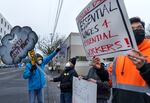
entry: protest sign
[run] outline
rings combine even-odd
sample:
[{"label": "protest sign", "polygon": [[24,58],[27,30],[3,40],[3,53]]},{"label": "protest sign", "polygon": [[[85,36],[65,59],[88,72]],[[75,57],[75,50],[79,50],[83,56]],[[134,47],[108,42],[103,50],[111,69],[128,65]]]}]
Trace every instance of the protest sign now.
[{"label": "protest sign", "polygon": [[80,81],[78,78],[74,77],[73,80],[73,103],[96,103],[97,93],[97,85],[96,84],[82,79]]},{"label": "protest sign", "polygon": [[92,0],[83,10],[77,17],[76,19],[78,27],[83,43],[83,45],[85,49],[87,57],[90,58],[94,56],[99,56],[102,58],[107,58],[116,56],[120,54],[125,54],[130,50],[134,48],[137,49],[136,43],[135,40],[131,26],[129,22],[125,7],[123,1],[124,0]]},{"label": "protest sign", "polygon": [[33,32],[31,28],[26,26],[21,28],[20,26],[16,26],[11,30],[10,34],[5,35],[2,39],[1,41],[2,45],[0,47],[0,55],[3,62],[3,63],[8,64],[16,64],[20,62],[21,60],[27,56],[28,51],[34,48],[36,43],[37,43],[38,39],[38,37],[34,31]]}]

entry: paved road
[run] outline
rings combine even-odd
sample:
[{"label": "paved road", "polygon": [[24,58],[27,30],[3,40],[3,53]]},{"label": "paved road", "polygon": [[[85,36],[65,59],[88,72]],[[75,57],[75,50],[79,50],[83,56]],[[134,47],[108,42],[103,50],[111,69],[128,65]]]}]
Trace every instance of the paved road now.
[{"label": "paved road", "polygon": [[[27,80],[24,80],[22,77],[23,70],[16,69],[12,69],[8,68],[10,69],[0,69],[0,103],[28,103],[28,97],[27,93],[28,95],[27,86]],[[46,86],[44,94],[45,98],[45,103],[59,103],[59,89],[56,87],[57,83],[49,83],[48,86],[49,84],[48,89]],[[50,92],[47,92],[48,91]]]}]

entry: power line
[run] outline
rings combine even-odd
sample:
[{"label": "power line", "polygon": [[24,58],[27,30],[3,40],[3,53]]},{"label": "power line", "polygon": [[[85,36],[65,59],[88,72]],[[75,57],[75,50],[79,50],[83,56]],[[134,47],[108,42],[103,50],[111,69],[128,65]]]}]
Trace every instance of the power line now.
[{"label": "power line", "polygon": [[[54,27],[55,29],[55,25],[56,25],[59,14],[60,8],[61,0],[59,0],[57,8],[56,17],[55,18]],[[53,31],[54,33],[54,30]]]},{"label": "power line", "polygon": [[59,0],[58,4],[57,11],[54,24],[53,32],[51,36],[52,36],[51,39],[51,43],[52,43],[54,38],[57,26],[60,15],[61,9],[62,9],[63,1],[64,0]]},{"label": "power line", "polygon": [[52,41],[51,39],[52,43],[55,35],[55,33],[57,26],[60,14],[62,8],[63,0],[59,0],[58,7],[57,6],[57,11],[55,20],[54,27],[52,35],[52,39],[51,37]]}]

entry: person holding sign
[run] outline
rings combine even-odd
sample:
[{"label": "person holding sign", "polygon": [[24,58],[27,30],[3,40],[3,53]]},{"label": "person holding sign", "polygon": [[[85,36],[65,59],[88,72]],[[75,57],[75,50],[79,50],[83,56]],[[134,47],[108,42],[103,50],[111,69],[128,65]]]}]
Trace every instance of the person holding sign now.
[{"label": "person holding sign", "polygon": [[73,79],[74,75],[76,77],[78,77],[78,75],[76,71],[75,72],[76,57],[74,57],[70,59],[69,60],[66,64],[65,69],[61,74],[60,76],[55,78],[51,78],[50,82],[51,81],[56,82],[60,82],[60,86],[59,86],[61,90],[60,103],[72,103],[72,89]]},{"label": "person holding sign", "polygon": [[[27,64],[26,65],[23,75],[24,80],[25,79],[28,79],[28,83],[29,97],[29,103],[35,103],[36,100],[35,99],[37,98],[38,103],[44,103],[43,90],[43,88],[46,82],[45,78],[43,73],[41,73],[40,69],[44,70],[45,66],[60,50],[60,48],[57,48],[56,50],[45,58],[43,58],[40,54],[36,53],[38,54],[35,54],[33,49],[30,53],[29,51],[29,56],[31,60],[31,62]],[[39,69],[37,68],[40,67]]]},{"label": "person holding sign", "polygon": [[138,48],[138,50],[132,50],[128,55],[124,56],[118,56],[113,63],[113,65],[109,68],[109,72],[112,77],[113,96],[112,103],[150,103],[150,96],[147,95],[147,93],[150,93],[150,51],[150,40],[146,39],[145,38],[145,28],[144,24],[146,24],[142,21],[141,21],[139,17],[134,17],[130,19],[131,24]]},{"label": "person holding sign", "polygon": [[110,86],[108,82],[109,80],[109,75],[107,71],[105,70],[104,65],[105,64],[101,63],[99,58],[97,57],[93,57],[93,59],[91,65],[92,66],[89,71],[87,76],[83,77],[80,76],[79,78],[82,78],[89,81],[97,84],[97,103],[107,103],[108,98],[109,100],[110,94]]}]

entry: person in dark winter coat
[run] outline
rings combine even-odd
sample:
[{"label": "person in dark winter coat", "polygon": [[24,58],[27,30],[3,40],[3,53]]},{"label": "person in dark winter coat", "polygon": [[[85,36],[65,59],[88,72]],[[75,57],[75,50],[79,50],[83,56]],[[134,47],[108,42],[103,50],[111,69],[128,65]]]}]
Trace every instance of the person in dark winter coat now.
[{"label": "person in dark winter coat", "polygon": [[61,92],[60,99],[60,103],[72,103],[72,89],[73,79],[74,75],[76,77],[78,77],[78,75],[76,71],[75,70],[76,58],[74,58],[76,57],[72,58],[67,62],[64,70],[59,77],[53,78],[49,81],[58,82],[60,82],[60,88]]},{"label": "person in dark winter coat", "polygon": [[[107,71],[105,70],[104,65],[103,63],[100,63],[100,59],[98,57],[94,57],[91,64],[92,67],[90,69],[87,76],[83,77],[84,78],[82,79],[88,80],[97,84],[97,103],[107,103],[108,98],[109,100],[110,94],[110,86],[108,82],[109,80],[109,75]],[[82,77],[78,77],[81,78],[82,78]]]},{"label": "person in dark winter coat", "polygon": [[112,66],[110,66],[108,70],[110,74],[111,77],[112,75],[112,82],[113,94],[112,103],[150,103],[150,95],[147,94],[150,93],[150,40],[146,39],[145,36],[145,29],[144,24],[146,24],[142,21],[141,21],[139,17],[134,17],[130,19],[131,25],[135,38],[138,48],[138,50],[133,50],[127,55],[118,56],[113,63]]}]

